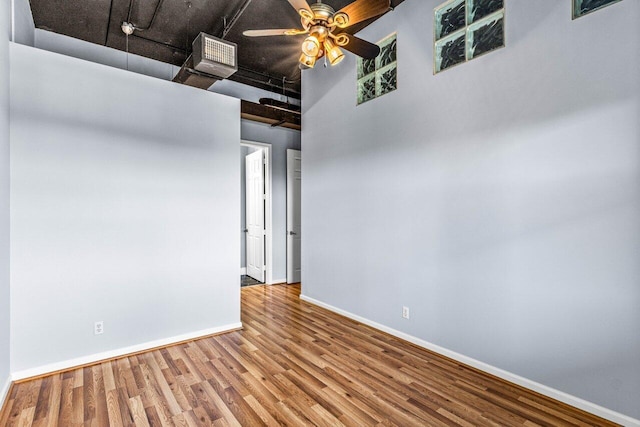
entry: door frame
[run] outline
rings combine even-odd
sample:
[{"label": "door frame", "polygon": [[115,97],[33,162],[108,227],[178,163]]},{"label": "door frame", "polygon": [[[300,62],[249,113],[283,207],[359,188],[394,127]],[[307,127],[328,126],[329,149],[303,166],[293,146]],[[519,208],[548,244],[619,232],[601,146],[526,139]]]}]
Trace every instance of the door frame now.
[{"label": "door frame", "polygon": [[265,163],[264,167],[265,175],[265,259],[266,269],[265,284],[269,285],[273,283],[273,241],[272,206],[272,144],[251,141],[242,139],[239,145],[264,150],[265,156]]}]

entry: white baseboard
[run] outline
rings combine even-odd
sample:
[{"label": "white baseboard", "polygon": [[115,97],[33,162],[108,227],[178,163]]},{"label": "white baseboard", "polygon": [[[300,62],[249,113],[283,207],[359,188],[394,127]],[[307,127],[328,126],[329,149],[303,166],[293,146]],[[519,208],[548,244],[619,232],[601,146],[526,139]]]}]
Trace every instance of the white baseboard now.
[{"label": "white baseboard", "polygon": [[640,420],[635,419],[574,396],[490,365],[439,346],[399,331],[338,308],[301,294],[300,299],[387,333],[424,348],[460,362],[495,376],[585,411],[627,427],[640,427]]},{"label": "white baseboard", "polygon": [[12,380],[11,376],[9,376],[6,381],[4,385],[0,390],[0,412],[4,406],[5,401],[8,396],[8,394],[12,381]]},{"label": "white baseboard", "polygon": [[33,368],[12,373],[11,378],[12,381],[18,381],[55,372],[71,369],[81,366],[95,363],[106,360],[125,356],[129,354],[140,352],[181,342],[196,339],[210,335],[233,331],[242,328],[242,322],[231,324],[185,334],[168,338],[152,341],[141,344],[77,358]]},{"label": "white baseboard", "polygon": [[241,276],[246,275],[246,271],[247,271],[246,267],[242,267],[241,269],[240,267],[240,274]]},{"label": "white baseboard", "polygon": [[269,285],[276,284],[280,284],[287,283],[287,279],[285,278],[283,279],[274,279],[269,283],[268,283]]}]

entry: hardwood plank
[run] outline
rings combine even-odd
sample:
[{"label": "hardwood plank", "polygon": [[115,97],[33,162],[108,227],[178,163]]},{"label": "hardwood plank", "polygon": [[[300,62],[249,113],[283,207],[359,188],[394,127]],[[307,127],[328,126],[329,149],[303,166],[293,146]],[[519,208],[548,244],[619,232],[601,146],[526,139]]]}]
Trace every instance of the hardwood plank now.
[{"label": "hardwood plank", "polygon": [[260,403],[253,395],[249,395],[244,398],[247,403],[260,418],[262,423],[267,426],[277,426],[281,425],[272,415],[269,410],[260,404]]},{"label": "hardwood plank", "polygon": [[614,424],[531,391],[300,300],[300,286],[276,285],[245,288],[241,290],[243,330],[191,340],[13,384],[0,415],[0,427],[11,427],[21,425],[33,427],[118,426],[297,426],[538,426],[610,426]]},{"label": "hardwood plank", "polygon": [[[71,416],[70,425],[82,425],[85,421],[85,414],[91,414],[95,413],[95,410],[87,411],[87,408],[92,404],[93,400],[89,401],[85,401],[85,396],[83,392],[84,387],[72,388],[71,412]],[[92,387],[87,387],[88,390]],[[87,419],[91,419],[90,417]]]},{"label": "hardwood plank", "polygon": [[30,406],[24,409],[23,409],[18,420],[17,426],[20,427],[29,427],[32,425],[36,409],[35,406]]},{"label": "hardwood plank", "polygon": [[108,421],[108,426],[123,427],[124,424],[120,407],[119,394],[114,388],[110,390],[106,391],[106,402]]},{"label": "hardwood plank", "polygon": [[169,403],[163,400],[161,391],[151,370],[144,362],[140,367],[146,382],[146,386],[142,395],[145,408],[148,412],[151,408],[155,410],[155,415],[162,426],[173,426],[172,418],[173,416],[169,408]]},{"label": "hardwood plank", "polygon": [[[86,367],[82,369],[83,373],[82,385],[78,387],[74,387],[74,400],[73,404],[74,410],[73,422],[84,422],[92,420],[96,415],[96,405],[95,388],[91,385],[93,384],[92,373],[93,367]],[[83,417],[78,416],[80,410],[83,410]],[[80,400],[79,392],[82,392],[82,400]],[[75,393],[77,389],[79,393]]]},{"label": "hardwood plank", "polygon": [[46,421],[43,426],[50,427],[57,427],[61,404],[62,390],[62,375],[58,374],[51,375],[52,382],[51,383],[51,390],[49,402],[48,407],[48,412],[42,417]]},{"label": "hardwood plank", "polygon": [[92,370],[92,378],[93,382],[92,385],[96,402],[96,411],[95,422],[97,426],[109,425],[109,420],[104,380],[101,367],[100,365],[95,365]]},{"label": "hardwood plank", "polygon": [[133,417],[133,421],[136,427],[150,427],[149,422],[147,418],[142,400],[139,396],[135,396],[130,398],[128,402],[131,413]]},{"label": "hardwood plank", "polygon": [[10,392],[9,395],[4,403],[2,408],[2,412],[0,412],[0,426],[4,426],[9,424],[9,421],[15,399],[10,398],[11,394]]},{"label": "hardwood plank", "polygon": [[51,395],[51,390],[53,379],[53,377],[46,377],[42,379],[42,384],[40,388],[38,398],[37,396],[35,411],[33,420],[35,422],[44,418],[49,411],[49,402]]},{"label": "hardwood plank", "polygon": [[73,403],[73,396],[74,392],[73,383],[73,377],[62,380],[62,385],[60,393],[60,407],[58,420],[54,420],[54,414],[48,414],[47,418],[51,419],[53,424],[57,421],[59,426],[65,426],[72,425]]}]

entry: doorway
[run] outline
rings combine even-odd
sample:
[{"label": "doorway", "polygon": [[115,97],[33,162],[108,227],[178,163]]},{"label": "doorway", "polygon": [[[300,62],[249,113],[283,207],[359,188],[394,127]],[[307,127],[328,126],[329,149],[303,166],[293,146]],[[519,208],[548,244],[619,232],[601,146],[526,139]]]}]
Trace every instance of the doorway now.
[{"label": "doorway", "polygon": [[300,283],[301,279],[301,177],[301,150],[287,149],[287,283]]},{"label": "doorway", "polygon": [[272,254],[272,199],[271,168],[272,160],[271,145],[252,141],[242,140],[241,145],[241,259],[241,286],[264,283],[271,284],[273,267]]}]

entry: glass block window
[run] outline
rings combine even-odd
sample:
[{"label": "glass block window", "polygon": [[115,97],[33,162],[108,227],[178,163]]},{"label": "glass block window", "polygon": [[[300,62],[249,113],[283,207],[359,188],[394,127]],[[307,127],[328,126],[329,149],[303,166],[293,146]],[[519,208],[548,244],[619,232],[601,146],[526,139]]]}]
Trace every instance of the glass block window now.
[{"label": "glass block window", "polygon": [[[434,73],[438,73],[461,63],[468,61],[491,51],[505,46],[504,29],[504,0],[450,0],[434,9]],[[587,0],[573,0],[577,1],[589,1]]]},{"label": "glass block window", "polygon": [[573,0],[573,19],[583,16],[587,14],[598,10],[605,7],[621,1],[622,0]]},{"label": "glass block window", "polygon": [[397,89],[397,34],[393,34],[378,43],[381,49],[380,54],[374,59],[357,58],[357,103],[358,105]]}]

